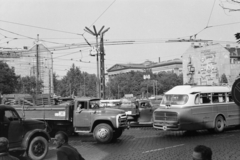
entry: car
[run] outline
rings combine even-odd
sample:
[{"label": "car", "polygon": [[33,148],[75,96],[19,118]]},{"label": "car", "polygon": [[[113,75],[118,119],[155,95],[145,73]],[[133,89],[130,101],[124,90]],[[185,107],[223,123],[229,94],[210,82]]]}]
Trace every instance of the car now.
[{"label": "car", "polygon": [[38,160],[42,160],[47,155],[48,151],[48,144],[50,140],[50,137],[48,133],[47,134],[47,129],[45,123],[40,121],[34,120],[26,120],[20,117],[16,110],[12,107],[7,105],[0,105],[0,137],[6,137],[9,141],[9,151],[13,153],[21,151],[25,152],[30,159]]}]

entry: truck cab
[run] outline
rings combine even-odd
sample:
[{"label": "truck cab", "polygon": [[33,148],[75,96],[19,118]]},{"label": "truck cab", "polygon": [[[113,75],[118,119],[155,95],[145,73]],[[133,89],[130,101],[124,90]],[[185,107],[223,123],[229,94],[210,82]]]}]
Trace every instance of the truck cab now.
[{"label": "truck cab", "polygon": [[29,158],[37,160],[45,159],[43,158],[47,155],[48,149],[48,142],[50,138],[48,134],[44,129],[45,129],[45,123],[40,121],[34,120],[25,120],[21,118],[13,107],[5,105],[0,105],[0,137],[6,137],[9,141],[9,148],[10,152],[18,151],[20,150],[26,152]]},{"label": "truck cab", "polygon": [[75,98],[74,103],[73,119],[73,123],[74,131],[80,133],[86,132],[89,133],[93,133],[93,135],[96,141],[99,142],[103,143],[107,143],[111,141],[120,137],[125,128],[127,128],[127,116],[123,110],[108,108],[100,108],[100,99],[80,98]]}]

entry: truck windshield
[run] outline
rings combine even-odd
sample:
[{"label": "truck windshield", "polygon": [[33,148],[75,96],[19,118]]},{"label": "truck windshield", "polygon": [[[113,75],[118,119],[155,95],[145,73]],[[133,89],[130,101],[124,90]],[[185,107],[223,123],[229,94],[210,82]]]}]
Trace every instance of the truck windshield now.
[{"label": "truck windshield", "polygon": [[160,104],[167,105],[182,105],[186,103],[187,103],[188,99],[188,95],[164,95],[163,100],[162,98],[162,103]]}]

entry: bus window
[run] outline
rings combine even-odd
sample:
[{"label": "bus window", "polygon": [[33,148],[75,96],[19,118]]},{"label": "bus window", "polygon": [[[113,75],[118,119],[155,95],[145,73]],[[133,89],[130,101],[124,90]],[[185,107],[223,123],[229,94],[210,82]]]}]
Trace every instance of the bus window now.
[{"label": "bus window", "polygon": [[195,104],[199,104],[200,102],[199,94],[197,94],[195,98]]},{"label": "bus window", "polygon": [[204,93],[200,94],[200,102],[203,104],[211,103],[211,93]]},{"label": "bus window", "polygon": [[232,96],[231,93],[227,93],[227,102],[233,102]]}]

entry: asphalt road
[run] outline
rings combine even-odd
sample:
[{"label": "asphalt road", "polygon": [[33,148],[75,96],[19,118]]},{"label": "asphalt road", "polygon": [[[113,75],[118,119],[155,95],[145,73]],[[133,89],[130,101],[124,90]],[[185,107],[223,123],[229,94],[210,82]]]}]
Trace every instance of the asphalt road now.
[{"label": "asphalt road", "polygon": [[[170,131],[167,132],[156,130],[150,127],[144,127],[142,128],[131,128],[125,131],[121,137],[115,142],[108,144],[99,144],[94,141],[91,135],[82,135],[78,136],[70,137],[69,143],[79,150],[82,156],[87,160],[157,160],[155,159],[164,160],[192,160],[191,156],[193,149],[196,145],[201,144],[206,145],[212,148],[213,152],[213,160],[240,160],[240,129],[233,128],[228,130],[223,133],[219,134],[215,134],[204,131],[200,131],[193,133],[186,132],[180,131],[176,132]],[[55,150],[54,146],[50,145],[50,150],[45,160],[55,160],[56,158]]]}]

